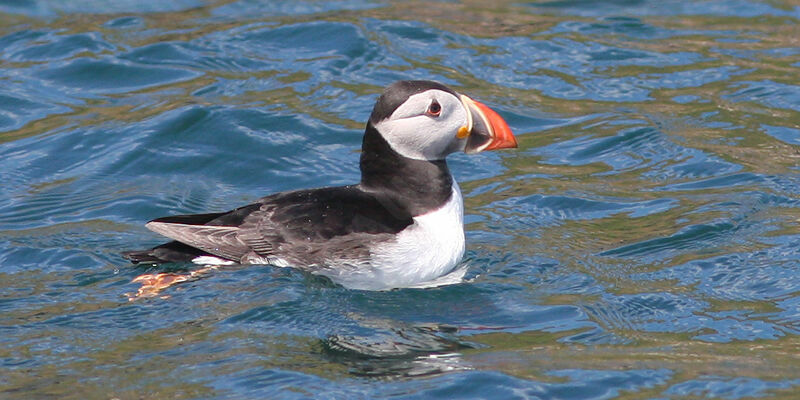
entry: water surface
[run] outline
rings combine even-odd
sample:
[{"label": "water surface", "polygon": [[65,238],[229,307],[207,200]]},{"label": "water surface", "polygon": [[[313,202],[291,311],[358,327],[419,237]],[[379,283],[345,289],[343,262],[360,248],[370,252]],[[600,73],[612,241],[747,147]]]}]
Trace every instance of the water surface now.
[{"label": "water surface", "polygon": [[[797,43],[800,6],[787,1],[632,1],[444,2],[300,1],[26,1],[0,3],[0,371],[0,398],[528,398],[591,399],[630,398],[794,398],[800,390],[800,50]],[[151,246],[163,240],[142,227],[147,220],[165,215],[226,210],[276,191],[355,183],[363,125],[381,88],[398,79],[436,79],[487,103],[505,117],[521,142],[519,150],[452,157],[449,163],[466,196],[467,282],[444,287],[376,292],[349,290],[295,270],[261,266],[203,270],[192,266],[134,267],[120,257],[119,250]],[[143,277],[162,272],[187,281],[157,291],[141,293]]]}]

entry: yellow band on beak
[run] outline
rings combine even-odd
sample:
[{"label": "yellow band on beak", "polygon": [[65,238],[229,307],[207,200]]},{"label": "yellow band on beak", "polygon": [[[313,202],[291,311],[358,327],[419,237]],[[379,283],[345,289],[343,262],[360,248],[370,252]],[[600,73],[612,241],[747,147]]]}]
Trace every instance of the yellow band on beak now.
[{"label": "yellow band on beak", "polygon": [[467,120],[467,125],[460,127],[457,133],[457,138],[462,139],[467,138],[470,134],[472,130],[473,126],[473,122],[472,113],[469,106],[475,102],[468,97],[464,95],[460,95],[460,99],[464,108],[466,112]]}]

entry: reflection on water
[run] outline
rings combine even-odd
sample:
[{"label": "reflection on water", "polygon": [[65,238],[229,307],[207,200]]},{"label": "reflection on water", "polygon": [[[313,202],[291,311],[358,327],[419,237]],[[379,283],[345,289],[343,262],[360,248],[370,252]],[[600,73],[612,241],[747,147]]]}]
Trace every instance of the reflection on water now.
[{"label": "reflection on water", "polygon": [[[797,31],[800,7],[786,1],[538,1],[526,3],[319,1],[278,2],[242,0],[109,2],[34,0],[0,3],[0,300],[0,398],[309,398],[325,392],[336,398],[417,397],[604,399],[625,396],[640,398],[791,398],[799,388],[800,308],[800,114]],[[321,277],[269,266],[204,269],[194,266],[133,267],[118,252],[160,243],[142,224],[157,216],[226,210],[275,191],[357,182],[362,127],[381,88],[396,79],[436,79],[460,89],[499,110],[519,137],[519,151],[452,157],[449,163],[465,194],[467,230],[466,282],[437,287],[374,292],[344,289]]]},{"label": "reflection on water", "polygon": [[461,341],[456,335],[458,331],[456,327],[437,325],[412,325],[388,319],[367,319],[362,317],[358,319],[361,327],[371,329],[370,334],[360,336],[335,334],[322,341],[323,350],[332,360],[349,366],[352,374],[380,377],[417,377],[471,369],[457,350],[475,348],[476,345]]}]

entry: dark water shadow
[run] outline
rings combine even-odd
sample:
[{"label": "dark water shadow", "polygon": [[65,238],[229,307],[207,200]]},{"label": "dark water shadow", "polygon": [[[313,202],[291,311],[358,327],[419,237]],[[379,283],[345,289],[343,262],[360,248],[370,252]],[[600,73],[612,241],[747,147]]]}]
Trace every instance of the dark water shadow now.
[{"label": "dark water shadow", "polygon": [[347,366],[350,374],[375,378],[394,379],[437,375],[445,373],[473,369],[463,359],[460,351],[466,349],[475,349],[483,346],[465,341],[458,337],[458,327],[441,324],[412,324],[390,319],[372,319],[361,321],[361,323],[380,330],[379,334],[367,336],[333,334],[318,342],[318,350],[327,360]]}]

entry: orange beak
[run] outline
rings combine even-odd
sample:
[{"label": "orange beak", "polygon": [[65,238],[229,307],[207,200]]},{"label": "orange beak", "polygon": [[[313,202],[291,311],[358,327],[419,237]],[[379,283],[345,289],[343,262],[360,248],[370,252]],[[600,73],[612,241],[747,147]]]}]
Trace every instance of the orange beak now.
[{"label": "orange beak", "polygon": [[475,153],[487,150],[492,150],[517,147],[517,142],[510,128],[504,119],[496,112],[487,106],[464,95],[461,95],[461,100],[468,112],[468,126],[462,127],[459,131],[458,138],[466,138],[467,142],[465,148],[465,153]]}]

